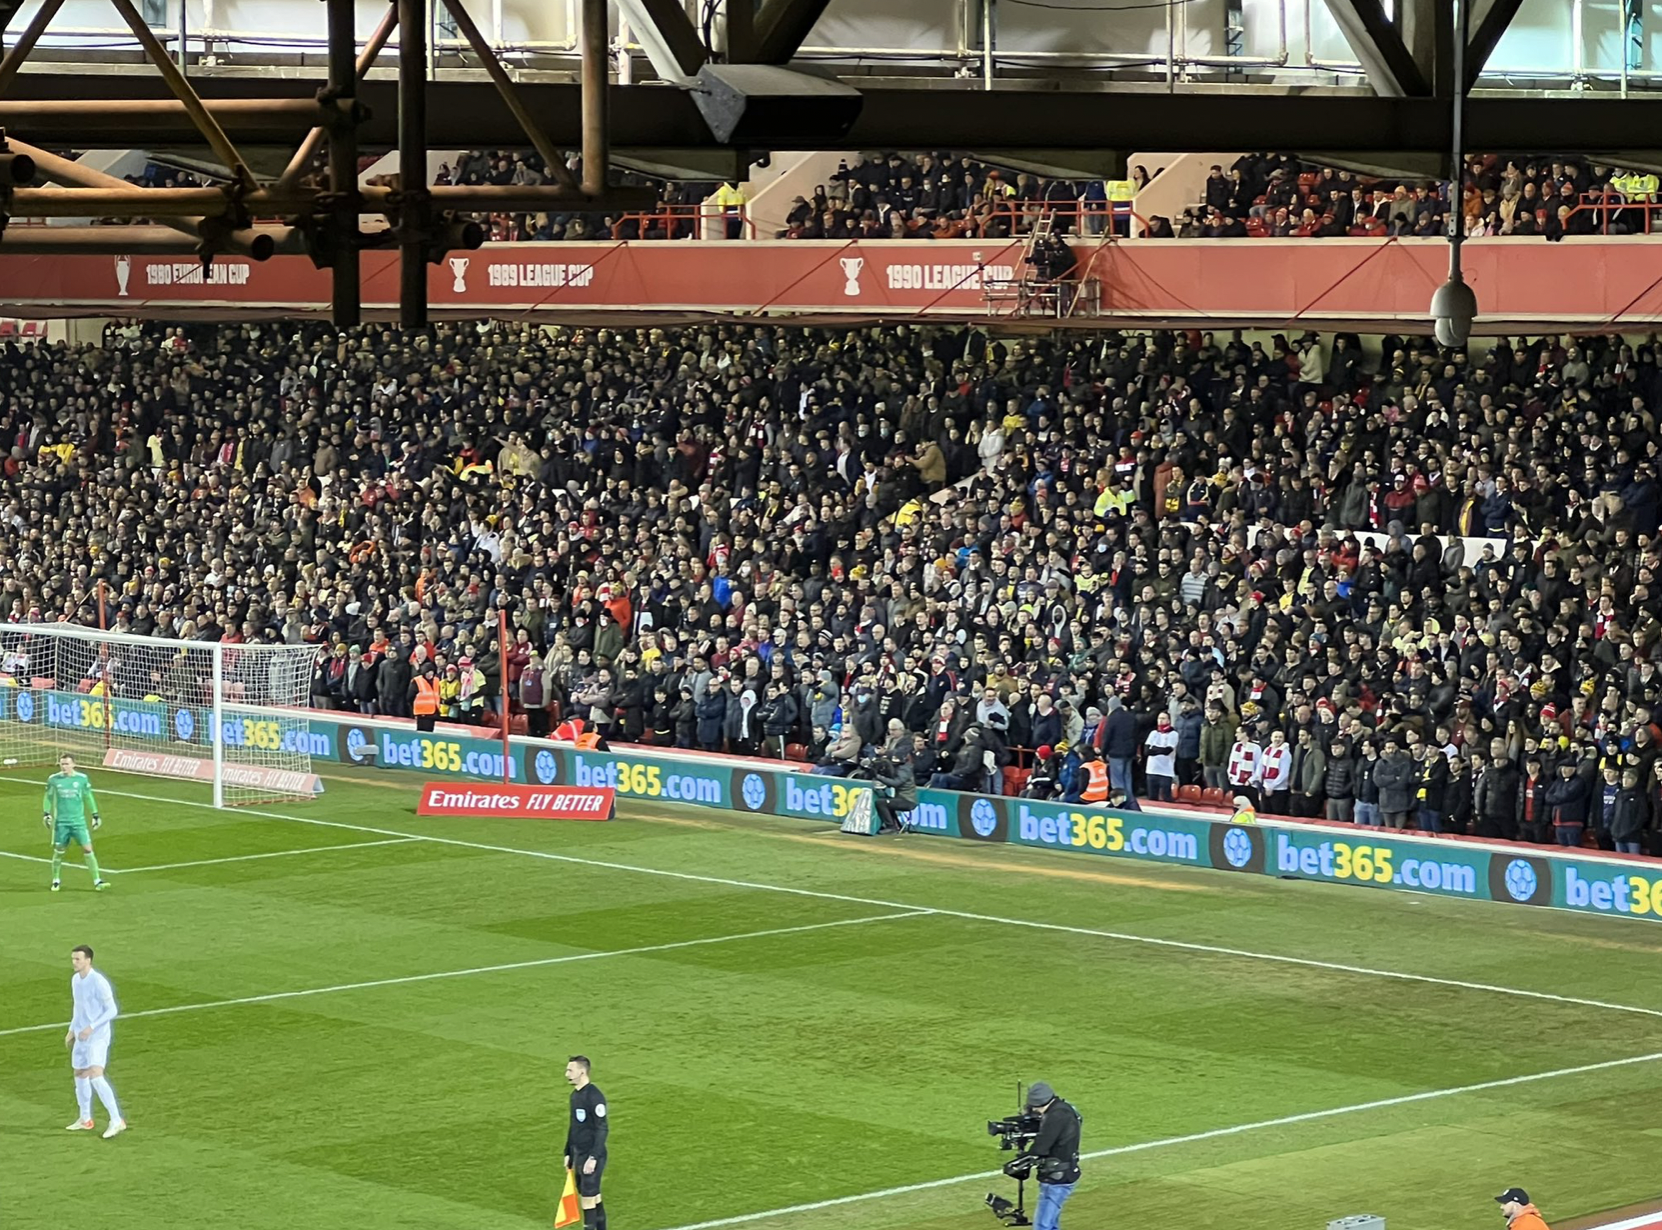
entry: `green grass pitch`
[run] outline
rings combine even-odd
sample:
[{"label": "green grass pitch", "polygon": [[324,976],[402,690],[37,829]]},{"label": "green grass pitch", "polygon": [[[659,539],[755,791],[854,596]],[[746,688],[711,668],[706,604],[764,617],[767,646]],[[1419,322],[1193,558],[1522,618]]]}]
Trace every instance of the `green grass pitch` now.
[{"label": "green grass pitch", "polygon": [[[1657,1197],[1662,1186],[1662,995],[1655,925],[907,837],[875,845],[810,824],[629,804],[612,824],[417,819],[411,784],[332,779],[322,800],[259,811],[212,811],[200,787],[96,773],[105,819],[98,851],[115,887],[96,896],[78,864],[49,895],[36,770],[0,781],[0,1225],[12,1230],[109,1223],[125,1230],[388,1228],[522,1230],[552,1225],[566,1115],[565,1057],[589,1053],[614,1117],[606,1196],[613,1230],[669,1230],[728,1219],[763,1230],[994,1230],[982,1200],[1002,1159],[983,1122],[1013,1109],[1015,1081],[1046,1079],[1083,1110],[1088,1163],[1065,1225],[1288,1230],[1363,1211],[1385,1215],[1392,1230],[1492,1229],[1501,1187],[1524,1184],[1554,1223]],[[122,1001],[109,1071],[132,1128],[114,1142],[63,1131],[75,1108],[63,1038],[71,945],[90,942]],[[1546,993],[1533,999],[1457,982]]]}]

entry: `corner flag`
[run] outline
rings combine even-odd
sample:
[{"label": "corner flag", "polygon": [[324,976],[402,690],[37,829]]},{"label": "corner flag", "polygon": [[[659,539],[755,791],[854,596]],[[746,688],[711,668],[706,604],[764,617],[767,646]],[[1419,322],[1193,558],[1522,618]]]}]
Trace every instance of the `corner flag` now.
[{"label": "corner flag", "polygon": [[568,1167],[565,1173],[565,1182],[563,1192],[560,1198],[554,1221],[555,1230],[580,1222],[582,1217],[574,1172]]}]

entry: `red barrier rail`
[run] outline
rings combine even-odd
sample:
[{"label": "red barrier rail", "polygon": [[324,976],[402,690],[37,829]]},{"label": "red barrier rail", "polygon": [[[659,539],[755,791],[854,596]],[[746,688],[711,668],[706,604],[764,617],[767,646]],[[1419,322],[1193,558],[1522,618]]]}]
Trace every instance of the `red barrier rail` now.
[{"label": "red barrier rail", "polygon": [[[663,239],[703,239],[706,220],[723,224],[720,238],[753,240],[757,237],[754,222],[749,218],[746,206],[716,206],[703,203],[678,205],[660,205],[656,210],[624,214],[612,227],[612,239],[647,238],[647,231],[655,225],[663,229]],[[632,237],[625,233],[632,223],[636,229]]]},{"label": "red barrier rail", "polygon": [[1588,213],[1596,216],[1600,234],[1609,235],[1612,218],[1619,214],[1638,215],[1635,220],[1642,229],[1635,233],[1652,234],[1653,213],[1656,203],[1645,199],[1630,199],[1624,194],[1606,185],[1602,191],[1582,193],[1578,203],[1572,208],[1571,215]]}]

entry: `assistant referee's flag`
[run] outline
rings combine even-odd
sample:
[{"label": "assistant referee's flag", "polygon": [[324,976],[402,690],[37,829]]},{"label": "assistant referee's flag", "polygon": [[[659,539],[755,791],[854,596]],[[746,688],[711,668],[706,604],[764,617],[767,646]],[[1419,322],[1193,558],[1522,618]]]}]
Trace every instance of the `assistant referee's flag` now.
[{"label": "assistant referee's flag", "polygon": [[565,1185],[557,1209],[554,1222],[555,1230],[580,1222],[582,1217],[574,1171],[568,1167],[565,1173]]}]

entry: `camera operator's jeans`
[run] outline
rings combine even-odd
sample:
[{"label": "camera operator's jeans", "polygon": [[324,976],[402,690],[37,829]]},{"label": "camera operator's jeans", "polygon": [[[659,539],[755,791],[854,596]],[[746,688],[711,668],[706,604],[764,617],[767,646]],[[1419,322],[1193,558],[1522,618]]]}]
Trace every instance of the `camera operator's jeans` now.
[{"label": "camera operator's jeans", "polygon": [[1073,1193],[1077,1185],[1077,1181],[1069,1184],[1039,1184],[1039,1193],[1034,1220],[1034,1230],[1057,1230],[1063,1205]]}]

